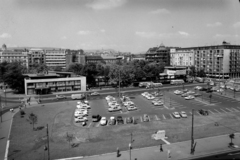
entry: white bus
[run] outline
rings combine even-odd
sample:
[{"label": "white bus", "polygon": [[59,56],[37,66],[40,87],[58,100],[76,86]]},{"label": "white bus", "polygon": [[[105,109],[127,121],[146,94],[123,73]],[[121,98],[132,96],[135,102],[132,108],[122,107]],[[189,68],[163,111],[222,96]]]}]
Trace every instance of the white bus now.
[{"label": "white bus", "polygon": [[184,80],[171,80],[170,83],[171,85],[175,85],[184,84],[185,83]]},{"label": "white bus", "polygon": [[71,97],[73,99],[81,99],[79,100],[84,99],[84,95],[82,94],[72,94]]}]

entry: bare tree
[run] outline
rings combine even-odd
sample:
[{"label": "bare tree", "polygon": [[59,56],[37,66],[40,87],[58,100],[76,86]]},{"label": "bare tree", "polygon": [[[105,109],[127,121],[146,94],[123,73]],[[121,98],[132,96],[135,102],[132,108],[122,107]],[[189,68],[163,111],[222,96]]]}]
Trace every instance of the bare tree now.
[{"label": "bare tree", "polygon": [[31,122],[29,123],[33,125],[33,131],[34,129],[34,124],[37,124],[37,119],[38,119],[37,115],[36,115],[33,113],[31,113],[28,118],[28,120]]},{"label": "bare tree", "polygon": [[66,139],[69,143],[69,148],[71,146],[71,142],[72,142],[74,138],[73,134],[68,134],[68,133],[67,131]]}]

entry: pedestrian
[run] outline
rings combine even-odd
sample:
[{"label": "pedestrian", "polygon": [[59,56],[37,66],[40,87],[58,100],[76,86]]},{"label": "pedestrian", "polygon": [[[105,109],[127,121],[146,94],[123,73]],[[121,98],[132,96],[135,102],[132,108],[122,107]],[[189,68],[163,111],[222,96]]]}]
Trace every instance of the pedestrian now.
[{"label": "pedestrian", "polygon": [[160,152],[163,152],[162,144],[160,144]]},{"label": "pedestrian", "polygon": [[118,147],[117,150],[117,157],[120,157],[121,153],[120,155],[120,151]]}]

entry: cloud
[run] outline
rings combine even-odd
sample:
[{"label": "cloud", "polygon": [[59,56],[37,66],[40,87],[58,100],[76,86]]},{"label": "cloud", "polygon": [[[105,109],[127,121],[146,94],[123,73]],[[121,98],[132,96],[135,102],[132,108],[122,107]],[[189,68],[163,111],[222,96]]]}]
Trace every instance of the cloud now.
[{"label": "cloud", "polygon": [[240,36],[236,34],[237,35],[225,34],[217,34],[213,37],[216,38],[236,38]]},{"label": "cloud", "polygon": [[155,10],[148,12],[151,14],[170,14],[170,11],[164,8]]},{"label": "cloud", "polygon": [[0,35],[0,38],[11,38],[11,35],[7,33],[4,33]]},{"label": "cloud", "polygon": [[79,31],[78,30],[77,34],[82,35],[87,35],[91,33],[90,31],[86,30],[85,31],[83,30]]},{"label": "cloud", "polygon": [[233,24],[233,27],[236,28],[240,27],[240,22],[237,22]]},{"label": "cloud", "polygon": [[110,9],[122,6],[123,5],[128,1],[126,0],[93,0],[92,2],[87,4],[86,6],[95,10],[99,10]]},{"label": "cloud", "polygon": [[68,38],[66,36],[62,36],[61,39],[63,40]]},{"label": "cloud", "polygon": [[185,36],[189,36],[189,33],[182,31],[178,31],[179,34]]},{"label": "cloud", "polygon": [[104,30],[106,29],[104,29],[99,30],[103,33],[107,32]]},{"label": "cloud", "polygon": [[222,23],[220,22],[214,22],[216,23],[211,23],[207,24],[207,27],[218,27],[222,25]]}]

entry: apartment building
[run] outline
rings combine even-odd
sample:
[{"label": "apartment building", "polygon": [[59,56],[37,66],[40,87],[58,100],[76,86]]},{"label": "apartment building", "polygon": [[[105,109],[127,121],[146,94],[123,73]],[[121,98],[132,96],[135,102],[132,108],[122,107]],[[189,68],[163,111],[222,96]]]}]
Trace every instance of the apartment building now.
[{"label": "apartment building", "polygon": [[44,49],[45,55],[45,62],[46,66],[51,67],[57,67],[66,68],[66,50],[64,49],[58,49],[52,48],[54,49]]},{"label": "apartment building", "polygon": [[189,49],[187,48],[177,48],[179,49],[172,50],[170,54],[170,65],[173,66],[180,66],[189,67],[194,65],[194,49],[190,48]]},{"label": "apartment building", "polygon": [[4,61],[8,62],[12,62],[16,61],[21,62],[24,66],[28,67],[29,63],[28,58],[28,51],[25,49],[7,49],[7,47],[4,43],[2,46],[2,50],[0,52],[0,63],[4,62]]},{"label": "apartment building", "polygon": [[158,47],[148,48],[150,49],[146,52],[145,57],[145,59],[148,61],[163,62],[166,64],[164,65],[170,65],[170,48],[166,47],[162,44]]},{"label": "apartment building", "polygon": [[45,52],[44,50],[39,48],[40,49],[36,48],[31,48],[33,49],[29,49],[28,54],[29,67],[32,67],[37,64],[45,64]]}]

